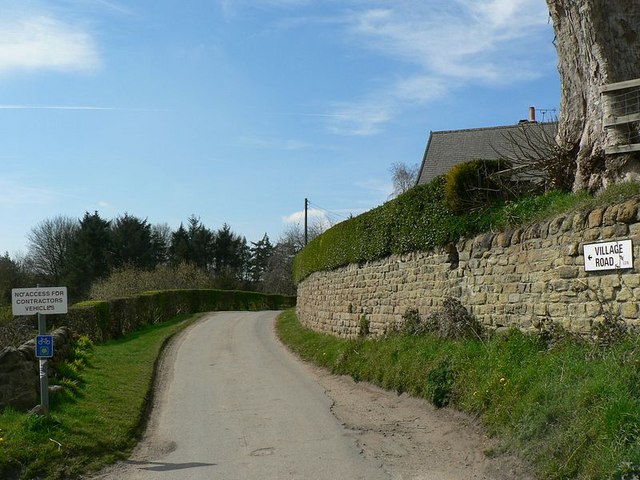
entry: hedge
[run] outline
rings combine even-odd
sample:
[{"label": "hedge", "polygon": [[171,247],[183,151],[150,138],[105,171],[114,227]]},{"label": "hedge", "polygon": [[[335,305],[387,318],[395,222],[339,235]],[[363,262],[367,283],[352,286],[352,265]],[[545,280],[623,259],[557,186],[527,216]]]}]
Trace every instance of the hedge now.
[{"label": "hedge", "polygon": [[[66,326],[76,333],[87,335],[96,343],[120,337],[145,325],[163,322],[179,314],[212,311],[235,310],[281,310],[295,306],[296,298],[292,296],[241,291],[203,289],[201,290],[171,290],[147,292],[143,294],[106,301],[87,301],[70,306],[67,314],[47,316],[48,328],[52,329],[59,326]],[[19,324],[24,324],[26,339],[33,338],[33,330],[28,326],[35,326],[35,316],[31,317],[17,317],[6,325],[6,337],[0,329],[0,348],[17,343],[14,335],[7,335]]]},{"label": "hedge", "polygon": [[426,250],[455,241],[462,235],[475,229],[467,215],[455,215],[444,203],[444,193],[445,177],[438,177],[428,184],[417,186],[396,198],[370,211],[335,225],[309,243],[294,259],[294,281],[298,283],[315,271],[330,270],[353,263],[360,264],[395,254],[400,254],[418,250]]}]

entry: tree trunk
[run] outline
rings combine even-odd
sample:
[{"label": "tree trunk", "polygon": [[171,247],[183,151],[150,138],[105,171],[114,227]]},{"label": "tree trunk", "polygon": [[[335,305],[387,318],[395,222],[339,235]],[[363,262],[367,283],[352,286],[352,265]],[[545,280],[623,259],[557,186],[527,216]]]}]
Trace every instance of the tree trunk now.
[{"label": "tree trunk", "polygon": [[602,85],[640,78],[640,2],[636,0],[547,0],[548,5],[556,36],[555,43],[559,58],[559,71],[562,85],[558,141],[561,146],[576,153],[576,178],[573,186],[574,191],[585,189],[595,190],[640,171],[636,154],[614,155],[605,155],[605,148],[620,141],[615,132],[606,132],[603,123],[603,104],[600,89]]}]

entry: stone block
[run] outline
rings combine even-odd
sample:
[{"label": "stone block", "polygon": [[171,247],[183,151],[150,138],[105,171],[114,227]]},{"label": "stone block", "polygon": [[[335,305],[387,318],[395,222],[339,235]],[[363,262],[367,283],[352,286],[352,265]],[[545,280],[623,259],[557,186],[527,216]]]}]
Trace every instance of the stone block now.
[{"label": "stone block", "polygon": [[609,226],[614,225],[617,221],[619,206],[617,205],[612,205],[607,207],[603,215],[602,222],[602,226]]},{"label": "stone block", "polygon": [[560,303],[552,303],[547,306],[548,315],[552,317],[566,317],[568,312],[568,306],[564,304]]},{"label": "stone block", "polygon": [[626,319],[634,319],[638,318],[638,304],[635,302],[626,302],[619,305],[619,311],[621,316]]},{"label": "stone block", "polygon": [[618,214],[617,221],[623,223],[631,223],[635,221],[638,213],[638,199],[629,200],[622,204],[618,210]]},{"label": "stone block", "polygon": [[629,302],[633,300],[634,300],[633,291],[633,290],[627,287],[622,287],[618,292],[616,296],[616,301],[621,302]]},{"label": "stone block", "polygon": [[588,226],[588,218],[591,212],[587,211],[582,211],[574,214],[572,223],[572,227],[573,231],[579,231],[585,228],[585,226]]},{"label": "stone block", "polygon": [[608,288],[616,289],[622,287],[621,278],[616,274],[610,274],[601,277],[600,287],[601,289]]},{"label": "stone block", "polygon": [[[624,274],[622,277],[622,284],[627,287],[632,288],[640,287],[640,276],[636,273],[632,273],[634,274]],[[636,300],[640,300],[640,298],[636,298]]]},{"label": "stone block", "polygon": [[627,236],[629,232],[629,228],[627,224],[618,223],[612,226],[602,227],[601,238],[606,239],[613,239],[621,237]]},{"label": "stone block", "polygon": [[547,316],[548,314],[547,304],[538,302],[534,304],[533,308],[533,312],[535,315],[542,316]]},{"label": "stone block", "polygon": [[600,239],[602,234],[602,230],[599,228],[592,228],[584,231],[583,232],[583,240],[587,242],[594,241]]},{"label": "stone block", "polygon": [[555,235],[559,233],[566,218],[567,217],[563,215],[557,217],[550,221],[549,226],[549,235]]},{"label": "stone block", "polygon": [[572,242],[564,248],[565,255],[572,257],[575,257],[580,255],[580,246],[579,242]]},{"label": "stone block", "polygon": [[572,279],[577,277],[578,273],[578,268],[576,267],[566,265],[556,268],[554,272],[557,276],[562,279]]},{"label": "stone block", "polygon": [[605,211],[603,207],[598,207],[591,211],[588,216],[588,228],[596,228],[602,225],[603,216]]}]

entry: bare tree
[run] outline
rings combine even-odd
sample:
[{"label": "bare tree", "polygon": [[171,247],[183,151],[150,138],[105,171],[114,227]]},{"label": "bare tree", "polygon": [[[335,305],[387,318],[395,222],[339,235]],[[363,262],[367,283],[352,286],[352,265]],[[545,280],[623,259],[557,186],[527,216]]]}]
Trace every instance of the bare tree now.
[{"label": "bare tree", "polygon": [[390,170],[392,176],[393,190],[391,197],[396,197],[407,191],[416,185],[417,178],[419,170],[419,165],[415,164],[409,166],[404,163],[393,163]]},{"label": "bare tree", "polygon": [[[279,239],[277,243],[285,243],[293,246],[296,253],[304,248],[305,244],[305,236],[304,227],[299,223],[291,223],[285,230]],[[309,242],[324,232],[327,228],[326,222],[324,222],[319,219],[316,219],[309,222],[307,227],[308,241]]]},{"label": "bare tree", "polygon": [[[298,223],[288,225],[286,230],[282,233],[274,247],[264,274],[263,283],[263,291],[271,293],[277,293],[295,295],[296,291],[296,287],[293,281],[293,263],[295,255],[304,248],[304,228]],[[311,222],[308,226],[308,240],[311,241],[322,233],[326,228],[326,224],[319,220]]]},{"label": "bare tree", "polygon": [[29,243],[27,257],[27,262],[31,270],[44,281],[54,283],[60,282],[64,274],[65,265],[68,260],[69,250],[79,228],[77,220],[61,215],[43,221],[33,228],[27,237]]},{"label": "bare tree", "polygon": [[535,191],[557,189],[567,191],[572,189],[575,178],[575,156],[557,143],[557,122],[537,123],[526,122],[521,124],[514,130],[508,130],[503,135],[506,141],[501,148],[493,147],[497,157],[506,161],[510,168],[491,175],[498,182],[502,189],[513,195]]},{"label": "bare tree", "polygon": [[640,3],[636,0],[547,0],[548,5],[556,36],[555,43],[559,58],[559,69],[562,87],[558,143],[563,150],[571,152],[576,159],[576,173],[573,189],[578,190],[586,188],[594,190],[638,168],[638,159],[631,154],[605,155],[605,149],[610,141],[603,125],[604,114],[601,90],[603,85],[636,79],[640,78]]},{"label": "bare tree", "polygon": [[268,260],[267,267],[263,275],[263,291],[269,293],[275,293],[291,295],[296,295],[296,287],[293,281],[293,262],[296,252],[294,245],[281,239],[274,247]]}]

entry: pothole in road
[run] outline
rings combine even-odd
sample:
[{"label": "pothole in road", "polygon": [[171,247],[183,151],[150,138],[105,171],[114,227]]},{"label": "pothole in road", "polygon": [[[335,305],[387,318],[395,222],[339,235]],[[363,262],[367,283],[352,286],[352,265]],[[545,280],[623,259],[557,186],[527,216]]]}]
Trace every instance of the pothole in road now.
[{"label": "pothole in road", "polygon": [[273,447],[265,447],[267,448],[263,448],[257,449],[255,450],[250,453],[250,456],[259,456],[257,457],[264,456],[269,456],[274,454],[275,450]]}]

